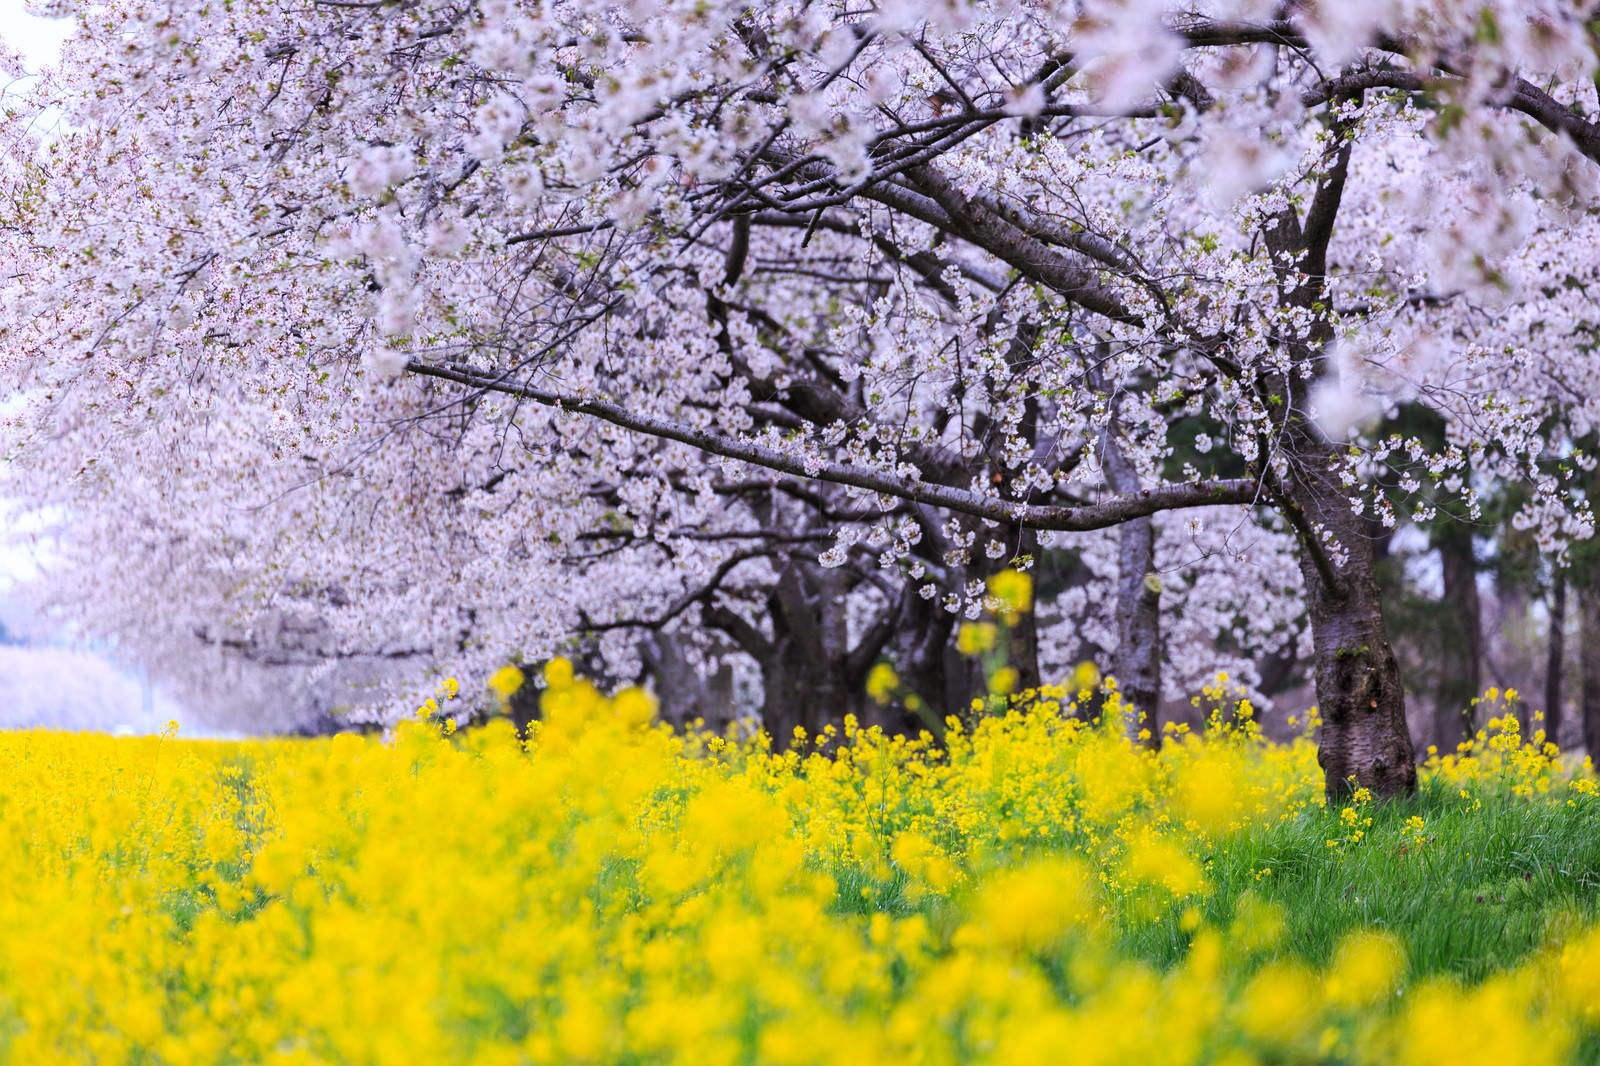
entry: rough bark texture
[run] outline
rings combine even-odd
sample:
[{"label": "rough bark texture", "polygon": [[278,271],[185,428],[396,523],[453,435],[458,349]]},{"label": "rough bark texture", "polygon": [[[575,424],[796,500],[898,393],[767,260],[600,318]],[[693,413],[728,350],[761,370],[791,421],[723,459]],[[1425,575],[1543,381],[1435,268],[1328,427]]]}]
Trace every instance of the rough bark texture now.
[{"label": "rough bark texture", "polygon": [[906,689],[920,698],[924,705],[921,715],[908,710],[902,704],[893,712],[881,708],[870,718],[892,731],[914,732],[922,728],[938,733],[942,732],[944,716],[958,709],[951,701],[946,656],[957,619],[934,600],[927,600],[913,593],[903,598],[896,640],[896,661],[901,664],[901,680]]},{"label": "rough bark texture", "polygon": [[720,734],[734,721],[736,706],[733,669],[726,662],[705,674],[688,653],[686,637],[674,632],[655,631],[646,635],[639,645],[643,663],[655,681],[655,690],[660,702],[659,714],[662,720],[681,728],[697,719],[702,720],[706,728]]},{"label": "rough bark texture", "polygon": [[836,579],[838,573],[792,561],[785,568],[768,599],[773,637],[759,658],[764,684],[763,723],[778,749],[791,744],[796,727],[813,736],[826,724],[842,722],[846,713],[859,712],[862,693],[844,669],[845,643],[843,599],[847,592]]},{"label": "rough bark texture", "polygon": [[[1417,779],[1413,747],[1406,721],[1404,695],[1398,664],[1385,628],[1372,550],[1359,517],[1352,512],[1346,491],[1333,474],[1333,448],[1313,441],[1309,432],[1296,435],[1296,468],[1288,486],[1291,507],[1297,509],[1302,543],[1301,560],[1313,633],[1316,690],[1322,722],[1318,753],[1330,802],[1343,801],[1355,787],[1368,787],[1376,796],[1392,797],[1415,792]],[[1325,551],[1314,530],[1328,533],[1331,544]]]},{"label": "rough bark texture", "polygon": [[[1286,467],[1277,500],[1296,530],[1313,634],[1315,684],[1322,721],[1318,753],[1329,801],[1340,802],[1356,787],[1366,787],[1379,797],[1399,796],[1415,792],[1417,777],[1398,664],[1384,624],[1372,545],[1362,518],[1351,509],[1349,492],[1336,475],[1336,450],[1315,425],[1298,383],[1282,376],[1272,384],[1278,395],[1289,400],[1280,453]],[[1348,174],[1353,128],[1342,118],[1330,124],[1340,144],[1302,219],[1292,206],[1285,209],[1276,228],[1266,236],[1270,249],[1299,256],[1298,272],[1280,274],[1282,302],[1313,314],[1310,336],[1294,343],[1298,355],[1324,374],[1332,370],[1326,356],[1333,339],[1331,322],[1315,313],[1326,297],[1327,252]]]},{"label": "rough bark texture", "polygon": [[1579,590],[1581,687],[1580,692],[1581,724],[1584,747],[1592,758],[1600,754],[1600,586],[1586,582]]},{"label": "rough bark texture", "polygon": [[1549,609],[1550,625],[1547,647],[1544,697],[1545,725],[1548,740],[1559,744],[1563,721],[1563,674],[1565,666],[1565,628],[1567,612],[1567,582],[1565,569],[1557,569],[1554,578]]},{"label": "rough bark texture", "polygon": [[1449,631],[1445,643],[1447,661],[1441,664],[1435,743],[1445,753],[1453,751],[1460,742],[1470,738],[1474,730],[1474,710],[1472,702],[1482,691],[1482,666],[1484,654],[1480,598],[1477,583],[1477,564],[1473,549],[1471,531],[1463,525],[1452,522],[1441,527],[1435,539],[1441,556],[1444,600],[1450,611]]},{"label": "rough bark texture", "polygon": [[[1142,741],[1152,749],[1160,746],[1159,704],[1161,691],[1160,583],[1155,571],[1155,526],[1151,516],[1130,520],[1119,527],[1118,583],[1117,602],[1118,644],[1113,660],[1113,672],[1124,700],[1135,713],[1129,724],[1132,737],[1138,741],[1141,729],[1146,730]],[[1139,473],[1128,460],[1112,426],[1102,440],[1102,455],[1106,477],[1115,492],[1136,493],[1140,488]],[[1135,716],[1141,711],[1145,717],[1141,724]]]},{"label": "rough bark texture", "polygon": [[1153,521],[1147,517],[1124,524],[1119,531],[1118,623],[1118,646],[1114,661],[1114,672],[1125,701],[1136,711],[1144,714],[1144,722],[1130,725],[1137,739],[1141,727],[1146,730],[1142,743],[1157,749],[1161,742],[1161,729],[1158,716],[1161,684],[1160,661],[1160,583],[1154,572],[1155,531]]}]

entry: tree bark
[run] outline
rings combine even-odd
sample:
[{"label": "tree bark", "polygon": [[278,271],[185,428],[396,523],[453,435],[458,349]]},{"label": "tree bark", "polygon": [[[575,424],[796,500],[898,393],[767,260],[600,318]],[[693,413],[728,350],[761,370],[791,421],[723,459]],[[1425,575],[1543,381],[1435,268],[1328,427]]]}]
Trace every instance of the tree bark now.
[{"label": "tree bark", "polygon": [[837,573],[793,557],[781,564],[780,576],[765,600],[772,637],[731,609],[716,602],[705,607],[706,622],[718,628],[757,663],[763,679],[762,724],[777,751],[785,750],[792,744],[796,726],[815,736],[824,725],[841,723],[846,713],[861,713],[864,694],[845,645],[844,598],[848,590]]},{"label": "tree bark", "polygon": [[[1154,750],[1162,744],[1159,711],[1161,688],[1160,583],[1155,571],[1155,526],[1151,515],[1128,521],[1119,527],[1118,583],[1117,602],[1118,645],[1113,660],[1113,672],[1129,714],[1128,725],[1132,738],[1139,741],[1141,729],[1145,731],[1142,742]],[[1105,475],[1114,492],[1135,493],[1141,488],[1139,473],[1128,460],[1111,427],[1101,442]]]},{"label": "tree bark", "polygon": [[1291,434],[1295,463],[1287,488],[1286,509],[1299,534],[1302,566],[1313,633],[1315,685],[1322,722],[1317,752],[1330,802],[1343,802],[1357,786],[1367,788],[1376,796],[1391,797],[1414,793],[1417,782],[1414,751],[1405,716],[1404,690],[1383,617],[1371,543],[1364,535],[1363,521],[1351,509],[1348,490],[1336,480],[1334,447],[1313,437],[1315,430],[1305,425]]},{"label": "tree bark", "polygon": [[891,732],[913,733],[923,728],[942,736],[944,717],[961,709],[952,700],[946,654],[951,645],[956,619],[934,599],[924,599],[913,589],[909,589],[901,602],[894,641],[894,657],[900,668],[901,683],[908,696],[914,694],[923,704],[919,713],[901,703],[894,718],[880,711],[872,718]]},{"label": "tree bark", "polygon": [[1114,661],[1114,672],[1125,703],[1132,712],[1142,712],[1145,718],[1141,723],[1135,715],[1130,717],[1130,730],[1136,740],[1142,728],[1145,732],[1141,742],[1154,750],[1161,745],[1161,729],[1158,715],[1161,689],[1160,584],[1154,572],[1155,529],[1152,518],[1144,517],[1126,523],[1119,528],[1118,615],[1118,646]]},{"label": "tree bark", "polygon": [[1584,746],[1590,757],[1600,760],[1600,586],[1586,582],[1579,588],[1580,644],[1580,668],[1582,674],[1580,692],[1581,726]]},{"label": "tree bark", "polygon": [[1548,740],[1559,745],[1563,716],[1563,678],[1565,651],[1565,623],[1567,612],[1567,577],[1565,568],[1557,568],[1554,573],[1549,610],[1549,635],[1547,645],[1546,668],[1544,699],[1545,725]]},{"label": "tree bark", "polygon": [[[1341,802],[1358,786],[1384,798],[1415,793],[1417,777],[1398,664],[1385,627],[1372,543],[1362,518],[1351,509],[1350,491],[1338,479],[1338,450],[1314,423],[1297,382],[1281,375],[1272,386],[1289,405],[1282,435],[1283,485],[1277,486],[1278,502],[1297,533],[1313,635],[1315,684],[1322,721],[1317,752],[1330,802]],[[1283,304],[1302,309],[1312,317],[1308,337],[1294,344],[1295,354],[1322,375],[1332,371],[1327,355],[1334,336],[1330,320],[1316,312],[1326,298],[1327,252],[1342,199],[1355,131],[1349,121],[1337,117],[1330,128],[1341,140],[1332,164],[1319,182],[1303,221],[1291,205],[1266,238],[1272,250],[1299,254],[1297,274],[1281,274]]]},{"label": "tree bark", "polygon": [[[1039,646],[1036,603],[1027,610],[1019,613],[1007,628],[1007,664],[1015,669],[1018,675],[1017,691],[1037,688],[1041,683],[1038,650]],[[1020,544],[1020,554],[1030,556],[1037,562],[1039,551],[1036,531],[1024,529],[1019,532],[1010,529],[1014,541]],[[1010,561],[1006,560],[1000,570],[1010,565]]]},{"label": "tree bark", "polygon": [[543,689],[532,680],[541,671],[541,664],[525,662],[518,665],[525,678],[523,683],[510,697],[507,707],[507,712],[519,737],[525,737],[532,722],[541,720],[540,701]]},{"label": "tree bark", "polygon": [[[991,618],[1000,628],[999,650],[1003,653],[1003,664],[1017,671],[1016,692],[1037,688],[1041,681],[1038,659],[1038,630],[1036,612],[1032,609],[1017,614],[1010,624]],[[944,674],[946,679],[947,709],[942,713],[963,712],[976,700],[984,700],[990,694],[987,664],[979,657],[962,655],[952,642],[944,649]],[[963,571],[966,579],[986,582],[996,574],[1012,566],[1011,555],[991,559],[981,552],[987,539],[994,538],[1016,547],[1016,555],[1037,558],[1039,549],[1036,530],[1004,525],[996,528],[980,530],[973,558]],[[947,635],[953,635],[962,621],[954,618]]]},{"label": "tree bark", "polygon": [[1436,718],[1436,742],[1441,752],[1453,752],[1459,743],[1471,737],[1475,728],[1473,700],[1482,693],[1483,642],[1480,598],[1477,585],[1477,566],[1470,529],[1451,520],[1441,527],[1436,540],[1442,563],[1443,597],[1451,612],[1451,631],[1447,636]]},{"label": "tree bark", "polygon": [[768,654],[760,660],[764,684],[763,721],[778,751],[791,745],[797,726],[813,738],[825,724],[842,722],[847,713],[859,712],[862,692],[856,691],[845,671],[844,597],[847,591],[837,579],[839,573],[790,559],[768,599],[774,637]]},{"label": "tree bark", "polygon": [[704,676],[688,654],[686,638],[675,632],[655,631],[647,634],[639,643],[641,658],[647,670],[654,679],[660,719],[680,728],[699,718],[710,732],[721,734],[734,722],[736,713],[733,670],[726,662],[720,663],[714,672]]}]

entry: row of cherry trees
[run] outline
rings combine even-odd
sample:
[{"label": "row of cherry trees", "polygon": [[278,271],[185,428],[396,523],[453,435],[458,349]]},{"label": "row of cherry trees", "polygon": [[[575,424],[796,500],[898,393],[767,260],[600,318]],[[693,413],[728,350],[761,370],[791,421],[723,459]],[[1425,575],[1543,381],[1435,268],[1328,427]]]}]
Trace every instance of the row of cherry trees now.
[{"label": "row of cherry trees", "polygon": [[3,409],[8,491],[60,518],[49,595],[60,611],[227,696],[283,699],[282,671],[360,700],[440,670],[471,674],[581,646],[615,677],[654,671],[664,692],[747,692],[777,735],[859,707],[868,670],[884,659],[932,706],[951,706],[977,683],[952,647],[959,622],[985,611],[985,580],[1008,566],[1041,573],[1045,599],[1009,631],[1008,652],[1024,686],[1097,647],[1145,705],[1232,661],[1254,682],[1300,654],[1314,675],[1328,788],[1399,793],[1415,786],[1402,680],[1384,620],[1374,543],[1397,524],[1483,524],[1485,500],[1516,499],[1514,523],[1554,560],[1591,534],[1595,200],[1600,154],[1595,48],[1582,12],[1562,3],[970,0],[748,3],[731,0],[56,0],[54,12],[78,21],[61,59],[1,119],[6,285],[0,367],[18,396]]}]

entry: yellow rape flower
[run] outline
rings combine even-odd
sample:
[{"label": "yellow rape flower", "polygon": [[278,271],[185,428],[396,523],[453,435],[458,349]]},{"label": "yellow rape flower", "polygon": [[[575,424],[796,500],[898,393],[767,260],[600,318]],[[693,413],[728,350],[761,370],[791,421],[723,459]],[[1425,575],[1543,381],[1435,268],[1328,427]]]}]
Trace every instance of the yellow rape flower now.
[{"label": "yellow rape flower", "polygon": [[575,676],[573,665],[570,660],[562,656],[556,656],[547,661],[543,670],[543,676],[547,685],[552,688],[558,688],[573,684]]},{"label": "yellow rape flower", "polygon": [[508,664],[495,671],[487,680],[487,687],[501,705],[509,702],[511,698],[524,684],[525,678],[523,671],[515,665]]},{"label": "yellow rape flower", "polygon": [[975,904],[973,924],[963,931],[965,942],[1032,951],[1045,949],[1090,918],[1092,911],[1088,876],[1080,863],[1061,857],[1037,861],[1025,867],[1000,873],[989,880]]},{"label": "yellow rape flower", "polygon": [[641,727],[649,724],[654,718],[657,707],[657,701],[654,695],[642,688],[635,686],[630,686],[617,693],[612,699],[612,709],[619,720],[631,727]]},{"label": "yellow rape flower", "polygon": [[1392,992],[1404,970],[1405,956],[1403,948],[1393,936],[1378,932],[1361,931],[1348,935],[1338,945],[1330,963],[1324,987],[1330,1002],[1345,1007],[1361,1007],[1377,1002]]},{"label": "yellow rape flower", "polygon": [[[1298,960],[1286,906],[1307,868],[1358,879],[1363,857],[1423,874],[1439,856],[1402,857],[1429,829],[1419,816],[1390,818],[1361,799],[1326,811],[1314,747],[1303,738],[1277,746],[1219,716],[1210,729],[1175,729],[1159,754],[1070,715],[1064,686],[983,702],[996,712],[924,737],[892,736],[851,716],[797,734],[826,740],[778,752],[752,730],[715,736],[654,726],[655,696],[642,688],[606,694],[558,659],[546,667],[541,722],[520,738],[504,719],[457,732],[442,682],[425,722],[408,715],[385,735],[210,742],[0,731],[0,851],[28,869],[0,884],[0,1062],[139,1061],[561,1062],[1141,1062],[1564,1063],[1600,1039],[1600,936],[1578,899],[1548,923],[1548,942],[1475,984],[1408,980],[1400,934],[1351,931],[1316,968]],[[1431,792],[1577,817],[1599,793],[1591,767],[1551,766],[1542,748],[1484,743],[1426,766]],[[1307,838],[1330,824],[1333,852]],[[1229,902],[1210,892],[1251,885]]]},{"label": "yellow rape flower", "polygon": [[991,622],[965,622],[959,628],[957,634],[957,648],[960,653],[967,656],[974,656],[991,651],[996,647],[997,627]]},{"label": "yellow rape flower", "polygon": [[1240,1027],[1248,1036],[1267,1045],[1288,1046],[1306,1039],[1315,1024],[1319,1009],[1318,985],[1309,970],[1297,963],[1279,961],[1266,965],[1245,985],[1237,1007]]},{"label": "yellow rape flower", "polygon": [[889,704],[899,684],[899,678],[893,667],[885,661],[879,661],[871,669],[866,680],[866,692],[873,701],[881,705]]},{"label": "yellow rape flower", "polygon": [[1019,681],[1018,671],[1012,666],[1003,666],[993,672],[988,681],[988,689],[991,694],[997,696],[1007,696],[1012,694],[1016,691]]},{"label": "yellow rape flower", "polygon": [[1033,582],[1029,574],[1009,568],[992,576],[988,582],[988,592],[1000,602],[1002,612],[1011,615],[1027,612],[1032,608]]}]

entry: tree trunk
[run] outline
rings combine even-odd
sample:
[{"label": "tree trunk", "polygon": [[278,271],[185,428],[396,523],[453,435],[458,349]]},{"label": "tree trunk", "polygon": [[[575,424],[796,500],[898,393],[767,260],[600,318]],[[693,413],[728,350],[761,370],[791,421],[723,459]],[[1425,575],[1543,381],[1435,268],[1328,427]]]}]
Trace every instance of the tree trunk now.
[{"label": "tree trunk", "polygon": [[[1004,664],[1017,672],[1016,692],[1038,688],[1041,679],[1038,661],[1038,631],[1036,611],[1031,608],[1018,614],[1009,626],[995,619],[1003,631],[1000,647],[1004,654]],[[965,711],[974,700],[984,700],[989,694],[987,668],[980,659],[961,655],[951,643],[945,653],[948,711]],[[1015,555],[1038,558],[1038,543],[1036,530],[1002,526],[992,530],[980,529],[976,550],[981,551],[987,539],[998,538],[1008,545],[1015,545]],[[966,568],[967,579],[987,581],[996,574],[1012,566],[1012,558],[1009,554],[994,560],[975,552],[975,557]]]},{"label": "tree trunk", "polygon": [[1443,597],[1451,612],[1450,630],[1447,634],[1436,718],[1436,743],[1442,753],[1452,752],[1460,742],[1470,738],[1474,731],[1473,700],[1482,693],[1483,642],[1480,599],[1477,584],[1477,563],[1473,548],[1471,530],[1451,520],[1442,526],[1436,539],[1442,565]]},{"label": "tree trunk", "polygon": [[858,696],[847,688],[828,663],[818,663],[806,656],[799,644],[785,642],[774,657],[762,662],[764,699],[762,710],[763,725],[771,737],[774,750],[784,751],[794,743],[796,727],[804,729],[808,738],[815,738],[827,724],[841,724],[846,714],[860,711]]},{"label": "tree trunk", "polygon": [[1590,757],[1600,762],[1600,586],[1586,582],[1579,589],[1581,687],[1580,691],[1581,725],[1584,746]]},{"label": "tree trunk", "polygon": [[519,737],[525,737],[532,722],[541,720],[540,699],[543,689],[533,681],[541,669],[541,664],[525,662],[518,665],[524,676],[524,681],[518,689],[512,693],[508,701],[507,712]]},{"label": "tree trunk", "polygon": [[714,603],[704,608],[706,621],[723,632],[758,663],[763,681],[762,725],[769,735],[775,750],[785,750],[793,743],[795,727],[801,727],[813,738],[824,725],[841,723],[846,713],[861,713],[864,694],[851,667],[849,651],[844,645],[846,628],[843,619],[847,590],[839,574],[800,559],[786,560],[766,600],[772,638],[731,609]]},{"label": "tree trunk", "polygon": [[1292,640],[1284,650],[1266,655],[1258,663],[1259,680],[1258,687],[1262,694],[1270,698],[1277,696],[1299,682],[1294,673],[1299,661]]},{"label": "tree trunk", "polygon": [[1015,620],[1007,629],[1007,664],[1017,670],[1018,678],[1016,690],[1037,689],[1041,682],[1041,677],[1038,659],[1038,629],[1035,611],[1031,609],[1017,615]]},{"label": "tree trunk", "polygon": [[923,728],[942,736],[944,717],[961,709],[952,703],[946,657],[956,622],[955,616],[945,611],[936,599],[924,599],[912,588],[902,600],[895,628],[893,657],[898,665],[901,683],[907,697],[914,695],[921,704],[920,709],[912,709],[902,702],[892,717],[885,711],[869,711],[870,719],[891,732],[914,733]]},{"label": "tree trunk", "polygon": [[1563,717],[1562,690],[1565,644],[1565,625],[1567,610],[1567,577],[1565,568],[1555,568],[1549,611],[1549,632],[1547,647],[1544,705],[1547,740],[1559,745]]},{"label": "tree trunk", "polygon": [[848,650],[845,645],[844,598],[848,591],[839,580],[840,573],[791,559],[784,568],[768,600],[774,637],[768,654],[760,660],[764,685],[763,721],[777,750],[784,750],[794,741],[794,729],[802,727],[811,738],[826,724],[840,724],[847,713],[859,713],[862,693],[854,691],[844,665]]},{"label": "tree trunk", "polygon": [[[1317,752],[1330,802],[1342,801],[1357,786],[1386,797],[1414,793],[1417,777],[1398,664],[1384,624],[1372,542],[1361,517],[1351,509],[1350,490],[1339,481],[1339,449],[1322,434],[1301,402],[1305,393],[1289,375],[1270,378],[1264,398],[1290,403],[1281,439],[1282,484],[1272,484],[1279,503],[1297,533],[1313,635],[1315,684],[1322,721]],[[1287,206],[1265,240],[1275,256],[1289,252],[1297,272],[1280,274],[1280,303],[1306,312],[1311,322],[1305,339],[1291,343],[1291,355],[1319,377],[1334,370],[1328,357],[1334,330],[1317,305],[1327,302],[1327,255],[1348,172],[1355,127],[1342,117],[1331,125],[1341,143],[1332,166],[1323,174],[1302,221],[1295,206]],[[1273,483],[1281,476],[1268,468]]]},{"label": "tree trunk", "polygon": [[[1143,743],[1152,748],[1160,748],[1161,732],[1158,717],[1161,692],[1160,584],[1155,572],[1155,528],[1152,516],[1141,516],[1119,526],[1117,613],[1118,647],[1113,659],[1113,673],[1130,714],[1128,731],[1137,740],[1141,729],[1147,730]],[[1101,451],[1105,476],[1113,491],[1131,495],[1140,489],[1140,475],[1126,456],[1112,425],[1102,439]],[[1141,724],[1136,716],[1141,712],[1146,716]]]},{"label": "tree trunk", "polygon": [[661,719],[681,729],[698,718],[710,732],[722,734],[736,718],[736,707],[733,669],[724,661],[713,671],[704,675],[690,656],[687,638],[676,632],[652,631],[640,641],[639,648],[642,661],[654,681]]},{"label": "tree trunk", "polygon": [[1417,780],[1414,751],[1405,716],[1404,693],[1397,662],[1384,623],[1372,549],[1361,520],[1351,509],[1348,490],[1337,481],[1333,447],[1312,439],[1309,425],[1293,436],[1293,471],[1287,483],[1289,513],[1301,540],[1300,554],[1313,633],[1316,691],[1322,720],[1318,752],[1329,802],[1343,802],[1355,787],[1369,788],[1375,796],[1392,797],[1415,792]]},{"label": "tree trunk", "polygon": [[1144,720],[1130,719],[1130,729],[1137,740],[1141,728],[1145,731],[1142,743],[1153,749],[1161,745],[1161,730],[1158,715],[1161,692],[1160,653],[1160,583],[1154,571],[1155,528],[1151,517],[1146,516],[1125,523],[1119,529],[1118,612],[1118,646],[1114,661],[1114,673],[1125,702],[1133,712],[1143,712]]}]

